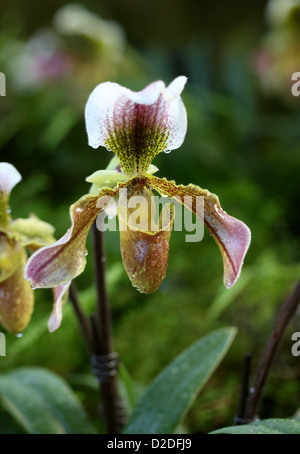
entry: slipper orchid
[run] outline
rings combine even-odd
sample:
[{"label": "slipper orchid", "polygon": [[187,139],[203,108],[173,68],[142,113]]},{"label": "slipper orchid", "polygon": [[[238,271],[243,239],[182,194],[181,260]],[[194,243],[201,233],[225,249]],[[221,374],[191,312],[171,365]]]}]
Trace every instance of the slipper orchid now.
[{"label": "slipper orchid", "polygon": [[[240,274],[244,258],[250,243],[250,231],[244,223],[228,215],[221,207],[217,196],[192,184],[185,186],[155,176],[156,168],[151,164],[156,155],[161,152],[168,152],[181,146],[185,137],[187,126],[187,117],[185,108],[180,96],[186,82],[186,77],[180,75],[167,88],[162,81],[156,81],[137,93],[116,83],[106,82],[97,86],[91,94],[86,104],[85,117],[89,145],[95,148],[102,146],[112,151],[118,159],[117,166],[96,172],[86,179],[93,185],[90,194],[84,196],[71,206],[70,211],[72,225],[65,235],[54,244],[44,247],[32,255],[26,266],[25,277],[31,281],[34,287],[54,287],[69,282],[82,272],[86,263],[86,239],[90,228],[101,211],[107,207],[111,199],[125,193],[125,199],[128,203],[135,196],[142,196],[149,204],[139,215],[145,220],[142,227],[133,225],[130,220],[131,209],[125,204],[119,204],[120,245],[124,267],[133,285],[141,292],[150,293],[158,288],[165,276],[168,260],[170,232],[174,219],[174,209],[171,203],[163,211],[154,229],[149,226],[149,212],[150,218],[154,216],[149,205],[154,191],[165,197],[173,198],[201,218],[218,245],[223,258],[225,287],[230,288],[236,282]],[[197,208],[197,198],[202,198],[204,204],[201,216]]]},{"label": "slipper orchid", "polygon": [[[26,246],[32,251],[34,251],[48,243],[56,241],[53,236],[54,228],[49,224],[42,221],[33,215],[26,219],[20,219],[13,220],[10,215],[9,202],[10,192],[21,179],[20,173],[10,163],[2,162],[0,165],[0,322],[4,328],[13,333],[20,333],[25,329],[29,322],[32,314],[34,303],[34,298],[33,291],[28,281],[24,279],[24,267],[27,259]],[[55,316],[58,307],[62,304],[63,298],[67,289],[62,286],[54,290],[55,310],[51,320],[51,324],[57,324],[58,320]]]}]

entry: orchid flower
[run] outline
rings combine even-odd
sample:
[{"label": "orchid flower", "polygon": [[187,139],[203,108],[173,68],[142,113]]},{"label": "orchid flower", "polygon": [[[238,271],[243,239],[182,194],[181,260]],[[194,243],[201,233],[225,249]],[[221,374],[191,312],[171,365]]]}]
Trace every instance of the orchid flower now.
[{"label": "orchid flower", "polygon": [[[150,202],[154,191],[165,197],[173,198],[198,216],[197,198],[202,197],[204,204],[202,220],[216,242],[221,252],[224,268],[224,283],[227,288],[232,287],[239,277],[245,255],[250,243],[250,230],[243,222],[228,215],[221,207],[217,196],[193,184],[187,186],[177,185],[172,181],[153,175],[158,169],[151,164],[156,155],[161,152],[168,152],[181,146],[184,140],[187,128],[187,116],[185,107],[180,96],[186,82],[186,77],[180,75],[167,88],[163,81],[156,81],[139,92],[135,92],[116,83],[106,82],[97,86],[88,99],[85,110],[85,119],[89,145],[94,148],[101,146],[113,151],[118,160],[117,166],[96,172],[85,180],[93,184],[91,193],[83,196],[70,207],[70,214],[72,225],[63,237],[54,244],[44,247],[31,256],[26,266],[25,275],[35,287],[52,287],[67,283],[82,272],[86,263],[86,241],[89,230],[101,211],[105,209],[111,200],[126,190],[127,202],[135,195],[140,195]],[[170,235],[174,217],[173,205],[169,204],[168,208],[162,212],[156,228],[151,230],[146,222],[143,229],[131,225],[126,215],[130,214],[130,209],[120,205],[118,213],[120,227],[126,225],[120,231],[120,244],[124,267],[133,285],[141,292],[148,293],[155,291],[160,285],[165,277],[168,260]]]},{"label": "orchid flower", "polygon": [[[24,268],[27,258],[26,246],[29,250],[34,251],[48,243],[52,243],[56,240],[53,236],[54,230],[53,226],[39,219],[33,215],[26,219],[21,218],[14,220],[11,217],[8,203],[11,191],[14,187],[22,178],[20,174],[13,165],[3,162],[0,165],[0,322],[4,328],[13,333],[20,333],[25,329],[29,322],[33,311],[34,303],[34,294],[29,282],[24,279]],[[54,289],[54,309],[49,321],[49,327],[56,328],[60,322],[60,309],[66,294],[67,286],[61,286]]]}]

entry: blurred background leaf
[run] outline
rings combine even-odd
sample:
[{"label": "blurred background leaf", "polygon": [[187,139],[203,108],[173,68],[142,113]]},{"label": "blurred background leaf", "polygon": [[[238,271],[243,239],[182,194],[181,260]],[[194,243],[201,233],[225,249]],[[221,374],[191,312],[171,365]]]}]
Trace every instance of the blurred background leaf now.
[{"label": "blurred background leaf", "polygon": [[95,433],[95,430],[89,422],[82,407],[70,388],[62,379],[53,373],[41,368],[28,368],[24,367],[5,374],[0,377],[0,400],[2,405],[6,411],[24,431],[33,434],[74,434]]},{"label": "blurred background leaf", "polygon": [[226,328],[213,332],[197,341],[179,355],[166,367],[159,374],[152,383],[136,406],[123,433],[128,434],[172,434],[185,416],[200,390],[203,388],[227,352],[236,333],[236,328]]},{"label": "blurred background leaf", "polygon": [[253,423],[245,425],[237,426],[233,426],[221,429],[211,432],[213,434],[295,434],[300,434],[300,423],[295,420],[289,419],[267,419],[265,420],[257,421]]}]

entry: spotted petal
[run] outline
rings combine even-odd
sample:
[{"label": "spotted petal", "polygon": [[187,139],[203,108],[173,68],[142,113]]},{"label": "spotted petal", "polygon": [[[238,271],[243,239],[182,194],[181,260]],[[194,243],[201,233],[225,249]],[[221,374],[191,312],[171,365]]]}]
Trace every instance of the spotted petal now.
[{"label": "spotted petal", "polygon": [[187,124],[186,111],[180,96],[186,82],[186,77],[180,76],[174,80],[167,88],[163,81],[156,81],[137,93],[116,83],[106,82],[97,86],[91,94],[85,107],[85,116],[89,145],[95,148],[102,146],[112,150],[119,158],[122,171],[129,176],[146,172],[154,157],[162,151],[177,149],[182,143],[186,134]]},{"label": "spotted petal", "polygon": [[118,188],[113,189],[105,188],[99,192],[98,196],[88,195],[84,196],[71,206],[70,213],[72,223],[71,227],[62,238],[55,243],[40,249],[31,256],[27,263],[25,270],[25,278],[31,281],[33,287],[44,287],[48,288],[57,287],[70,281],[80,274],[84,269],[86,262],[86,239],[90,228],[97,216],[109,202],[111,198],[116,196],[118,192]]},{"label": "spotted petal", "polygon": [[204,219],[202,219],[218,245],[222,255],[224,270],[224,283],[227,288],[232,287],[239,278],[245,255],[250,244],[251,237],[251,233],[249,229],[242,221],[230,216],[221,208],[218,197],[214,194],[197,186],[191,184],[187,186],[182,185],[178,186],[174,182],[148,175],[143,177],[145,184],[156,190],[162,195],[166,195],[177,200],[200,217],[203,210],[196,210],[197,197],[203,197],[204,201]]}]

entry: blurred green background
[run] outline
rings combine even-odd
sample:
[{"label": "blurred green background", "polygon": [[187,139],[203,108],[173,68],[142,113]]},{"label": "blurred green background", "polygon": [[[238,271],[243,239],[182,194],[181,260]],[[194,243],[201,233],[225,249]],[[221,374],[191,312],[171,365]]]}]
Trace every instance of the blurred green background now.
[{"label": "blurred green background", "polygon": [[[201,336],[222,326],[237,326],[238,334],[226,358],[199,396],[183,423],[187,433],[202,433],[232,423],[237,410],[242,362],[244,353],[252,352],[254,369],[272,328],[278,310],[300,276],[300,127],[300,99],[291,94],[291,75],[300,69],[300,6],[298,1],[220,1],[114,0],[82,2],[71,6],[62,1],[36,1],[4,0],[1,4],[0,49],[0,71],[6,75],[6,97],[0,98],[0,160],[12,163],[22,174],[23,180],[11,194],[12,217],[25,217],[33,212],[56,227],[56,236],[60,237],[69,226],[68,206],[90,190],[85,178],[96,170],[105,168],[112,156],[107,150],[88,147],[83,114],[87,98],[94,87],[105,80],[115,81],[137,91],[158,78],[170,83],[177,75],[186,74],[188,82],[182,96],[188,112],[188,130],[184,145],[170,154],[160,154],[153,163],[160,169],[158,175],[186,185],[191,182],[218,194],[222,207],[230,214],[244,221],[252,230],[252,241],[240,280],[232,290],[226,290],[222,282],[222,263],[218,248],[207,232],[200,243],[185,243],[185,232],[172,232],[167,276],[160,289],[152,295],[141,295],[131,285],[122,266],[118,232],[105,233],[108,271],[107,278],[111,304],[115,348],[139,390],[148,385],[159,371],[180,352]],[[102,430],[97,414],[98,393],[91,378],[88,354],[70,304],[66,303],[62,327],[52,335],[47,332],[47,320],[52,308],[51,291],[38,290],[33,319],[21,338],[7,333],[7,356],[0,359],[0,372],[24,365],[44,366],[66,378],[81,399],[92,421]],[[299,407],[299,358],[291,354],[291,334],[299,329],[299,311],[288,327],[276,356],[261,408],[260,417],[290,417]],[[96,308],[90,240],[88,265],[77,281],[82,303],[88,314]]]}]

